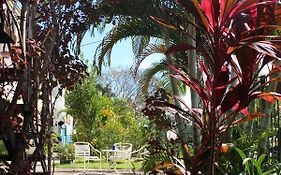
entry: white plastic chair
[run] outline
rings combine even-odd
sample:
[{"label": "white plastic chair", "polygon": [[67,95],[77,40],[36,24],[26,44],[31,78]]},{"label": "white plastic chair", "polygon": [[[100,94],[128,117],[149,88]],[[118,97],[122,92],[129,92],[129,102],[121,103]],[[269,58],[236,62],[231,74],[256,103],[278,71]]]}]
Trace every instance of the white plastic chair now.
[{"label": "white plastic chair", "polygon": [[119,161],[123,160],[128,161],[129,165],[129,172],[131,169],[131,165],[132,149],[132,144],[130,143],[115,143],[114,146],[114,150],[115,150],[111,156],[110,155],[109,160],[111,160],[113,162],[115,171],[116,171],[116,167],[117,161]]},{"label": "white plastic chair", "polygon": [[77,160],[77,158],[83,158],[84,162],[84,173],[86,170],[86,161],[89,165],[89,161],[99,161],[100,165],[99,166],[100,171],[101,169],[101,161],[102,157],[101,156],[101,152],[93,147],[90,143],[86,142],[76,142],[74,143],[75,149],[75,163]]}]

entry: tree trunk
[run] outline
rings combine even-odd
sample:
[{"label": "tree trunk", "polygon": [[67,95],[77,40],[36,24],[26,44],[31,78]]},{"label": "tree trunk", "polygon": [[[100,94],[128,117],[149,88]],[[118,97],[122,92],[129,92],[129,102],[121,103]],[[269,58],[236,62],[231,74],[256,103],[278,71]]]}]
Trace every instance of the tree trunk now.
[{"label": "tree trunk", "polygon": [[[260,105],[261,109],[258,111],[262,111],[265,115],[266,113],[266,117],[262,117],[260,121],[260,133],[268,131],[270,129],[271,121],[271,115],[274,105],[271,104],[262,100]],[[265,152],[267,148],[268,140],[267,136],[266,138],[261,141],[258,147],[258,153],[261,154]],[[272,83],[267,87],[266,91],[272,92],[276,92],[277,87],[277,83]]]},{"label": "tree trunk", "polygon": [[[191,76],[196,77],[198,78],[196,66],[197,68],[196,59],[196,51],[194,50],[189,50],[188,55],[189,60],[190,62],[188,64],[188,68],[190,71]],[[193,146],[195,154],[200,146],[201,139],[200,132],[200,131],[196,126],[195,124],[192,124],[193,132]],[[192,38],[190,38],[189,36],[187,42],[191,45],[195,47],[196,47],[196,41],[192,39],[193,38],[197,38],[196,37],[196,33],[195,28],[191,25],[189,25],[188,28],[188,34],[192,37]],[[190,90],[191,96],[191,107],[194,108],[198,107],[199,103],[199,97],[197,93],[193,90],[192,89]],[[192,23],[195,23],[195,18],[191,15],[189,15],[189,18]]]},{"label": "tree trunk", "polygon": [[[254,120],[250,120],[249,122],[245,123],[245,124],[244,128],[246,132],[249,136],[251,138],[252,138],[254,131],[254,127],[253,129],[254,124]],[[252,113],[256,112],[256,100],[255,100],[250,104],[249,108],[249,112]]]},{"label": "tree trunk", "polygon": [[[176,117],[176,119],[175,119],[177,124],[179,135],[182,141],[182,150],[184,161],[184,163],[186,167],[190,165],[190,162],[187,160],[190,160],[190,156],[188,154],[186,150],[186,148],[188,141],[188,133],[186,120],[180,117]],[[179,88],[177,82],[174,78],[170,77],[170,81],[173,95],[176,96],[180,96]],[[168,31],[164,30],[163,32],[165,40],[165,44],[166,48],[169,48],[170,46],[170,40],[169,36]],[[171,56],[169,55],[168,54],[166,58],[169,65],[175,66],[175,64]],[[181,106],[181,103],[176,99],[174,99],[175,103],[175,105],[180,106]],[[173,72],[170,68],[168,73],[173,74],[174,74],[174,70]]]}]

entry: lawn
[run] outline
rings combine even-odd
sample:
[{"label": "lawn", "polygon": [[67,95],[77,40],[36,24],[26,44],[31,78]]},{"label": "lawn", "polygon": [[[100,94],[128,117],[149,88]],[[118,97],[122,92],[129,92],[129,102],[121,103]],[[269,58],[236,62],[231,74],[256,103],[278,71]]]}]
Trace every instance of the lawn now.
[{"label": "lawn", "polygon": [[[65,168],[74,169],[83,168],[84,166],[84,165],[83,161],[80,160],[74,163],[73,162],[69,164],[64,164],[56,163],[55,166],[57,168]],[[142,161],[137,161],[139,162],[131,162],[131,169],[138,170],[140,170],[142,166]],[[86,163],[86,167],[90,169],[99,169],[99,162],[89,162],[89,164]],[[116,168],[119,169],[128,169],[129,167],[129,163],[127,162],[118,162]],[[106,161],[102,161],[101,166],[102,169],[107,169],[109,168],[114,169],[114,165],[111,163],[107,164],[107,162]]]}]

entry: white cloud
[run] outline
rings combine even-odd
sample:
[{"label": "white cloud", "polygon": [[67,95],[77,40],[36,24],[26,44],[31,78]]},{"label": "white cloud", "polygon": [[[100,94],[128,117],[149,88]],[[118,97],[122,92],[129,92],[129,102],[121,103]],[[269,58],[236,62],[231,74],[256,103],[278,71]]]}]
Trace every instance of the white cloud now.
[{"label": "white cloud", "polygon": [[148,68],[152,67],[152,63],[145,61],[143,61],[140,65],[139,69],[143,70],[144,69],[148,69]]}]

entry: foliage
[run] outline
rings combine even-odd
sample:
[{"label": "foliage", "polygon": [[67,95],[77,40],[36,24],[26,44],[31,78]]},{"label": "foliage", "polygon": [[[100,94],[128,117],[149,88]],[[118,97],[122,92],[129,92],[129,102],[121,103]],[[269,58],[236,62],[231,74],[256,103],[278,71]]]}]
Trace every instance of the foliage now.
[{"label": "foliage", "polygon": [[6,155],[7,153],[6,147],[5,146],[2,140],[0,142],[0,155]]},{"label": "foliage", "polygon": [[106,122],[110,116],[104,114],[104,110],[111,108],[112,104],[110,98],[100,95],[100,92],[96,88],[95,77],[90,77],[86,79],[81,85],[77,85],[71,92],[66,95],[66,102],[68,107],[69,113],[75,118],[76,122],[77,137],[82,141],[92,141],[96,136],[100,134],[100,126],[106,123]]},{"label": "foliage", "polygon": [[58,152],[58,156],[60,161],[60,163],[67,163],[67,162],[69,163],[73,161],[75,157],[75,149],[73,144],[61,144],[63,143],[59,144],[57,148]]},{"label": "foliage", "polygon": [[147,135],[149,131],[143,127],[147,122],[131,105],[125,98],[109,98],[106,93],[103,95],[101,91],[97,87],[94,77],[88,77],[82,85],[78,85],[66,96],[66,100],[68,107],[68,112],[74,116],[76,133],[74,140],[91,142],[96,147],[102,149],[107,148],[105,147],[111,148],[112,144],[119,142],[128,142],[133,143],[134,147],[137,148],[141,147],[147,140]]},{"label": "foliage", "polygon": [[[43,149],[46,141],[50,141],[48,128],[51,128],[54,104],[58,96],[61,96],[63,88],[70,89],[76,83],[81,81],[81,77],[86,75],[86,66],[76,57],[79,51],[77,49],[76,55],[70,51],[70,45],[80,45],[79,36],[85,32],[85,7],[93,6],[91,2],[83,1],[7,1],[5,0],[0,2],[0,13],[2,25],[6,25],[9,34],[14,34],[17,38],[13,41],[8,42],[3,40],[3,35],[1,32],[1,41],[4,45],[1,49],[1,58],[3,58],[3,62],[1,62],[1,94],[0,105],[1,103],[0,124],[1,128],[0,135],[6,146],[11,161],[9,174],[29,174],[32,163],[44,154]],[[25,150],[28,146],[28,140],[35,139],[37,150],[28,161],[26,161]],[[58,94],[50,94],[55,87],[59,88]],[[16,104],[20,99],[24,104]],[[51,100],[50,95],[56,97]],[[50,163],[47,169],[51,169]]]},{"label": "foliage", "polygon": [[149,172],[153,172],[154,168],[158,165],[164,162],[177,162],[178,164],[176,157],[181,157],[180,154],[180,145],[173,141],[169,141],[162,136],[162,137],[156,134],[151,136],[148,142],[148,147],[149,155],[146,156],[143,165],[143,169],[145,174]]},{"label": "foliage", "polygon": [[[258,156],[259,155],[258,150],[258,146],[261,141],[262,140],[266,138],[274,136],[276,134],[274,130],[270,130],[266,132],[261,132],[259,128],[260,127],[255,127],[255,131],[253,131],[253,135],[249,134],[249,132],[245,130],[245,126],[241,124],[233,129],[233,135],[230,141],[233,145],[227,150],[229,151],[225,152],[217,151],[217,153],[218,157],[216,161],[220,164],[217,164],[216,169],[218,170],[217,174],[224,174],[235,175],[240,173],[243,171],[244,167],[243,161],[235,148],[239,148],[246,156],[246,157],[250,157],[253,158]],[[266,156],[266,157],[262,163],[263,170],[268,170],[272,169],[276,166],[278,161],[276,159],[272,153],[273,152],[268,152]],[[260,122],[257,120],[253,120],[254,124],[256,125]],[[247,124],[249,123],[244,123]]]},{"label": "foliage", "polygon": [[[145,162],[144,167],[146,171],[151,171],[155,165],[160,163],[169,161],[171,162],[175,162],[177,161],[173,158],[177,158],[181,160],[183,156],[181,152],[180,146],[182,141],[182,137],[178,133],[178,128],[176,128],[176,124],[172,115],[167,111],[156,108],[153,112],[150,110],[154,107],[150,105],[157,100],[171,101],[171,95],[167,93],[164,89],[158,89],[153,95],[146,99],[146,106],[143,110],[144,115],[148,116],[149,120],[155,125],[153,125],[155,132],[151,136],[149,141],[150,147],[150,154]],[[190,158],[194,155],[191,147],[192,139],[189,139],[189,144],[185,146],[185,151],[187,151],[189,157],[188,160],[185,160],[190,166],[191,162]],[[169,140],[166,134],[169,130],[173,130],[179,139],[173,140]],[[189,129],[189,133],[191,137],[191,132]],[[191,129],[191,126],[187,127],[187,128]],[[164,156],[167,159],[163,159]]]},{"label": "foliage", "polygon": [[[266,154],[261,154],[258,158],[256,154],[256,157],[247,157],[241,149],[237,148],[234,149],[238,152],[238,153],[243,161],[243,163],[242,163],[245,168],[245,173],[246,171],[248,175],[269,175],[274,173],[278,173],[277,171],[278,169],[278,164],[273,165],[269,167],[268,166],[266,171],[264,168],[264,166],[262,166],[262,164],[265,160],[266,158]],[[279,169],[279,173],[280,173],[280,167]]]},{"label": "foliage", "polygon": [[[184,108],[181,108],[167,101],[161,99],[151,100],[146,114],[161,113],[161,110],[167,110],[174,115],[194,122],[201,131],[203,137],[200,149],[193,159],[192,164],[192,174],[197,174],[199,170],[213,174],[215,173],[214,164],[216,157],[216,149],[223,144],[219,139],[220,135],[225,133],[229,128],[241,123],[260,117],[265,115],[259,112],[252,114],[248,113],[245,109],[253,99],[260,98],[269,102],[273,103],[280,98],[280,94],[269,92],[261,92],[260,90],[272,83],[276,83],[279,79],[273,78],[280,70],[275,60],[280,59],[280,53],[275,46],[279,43],[278,37],[271,35],[276,26],[272,26],[274,19],[274,15],[267,13],[275,8],[272,4],[277,3],[274,1],[224,1],[214,0],[210,1],[206,0],[200,2],[194,1],[184,1],[178,0],[178,4],[186,10],[186,13],[192,13],[197,20],[195,25],[192,21],[186,21],[186,23],[195,27],[204,43],[195,47],[186,43],[181,44],[177,43],[166,52],[167,55],[177,52],[183,52],[195,49],[198,53],[197,61],[201,72],[201,78],[197,79],[191,75],[189,71],[183,66],[176,67],[169,65],[170,69],[174,72],[173,77],[195,91],[201,99],[202,109],[197,109],[189,107],[185,102],[178,97],[174,97],[181,101]],[[160,25],[169,30],[175,30],[184,34],[187,38],[191,37],[185,33],[186,29],[174,22],[165,20],[156,16],[152,18]],[[260,71],[265,67],[270,67],[270,71],[261,77]],[[247,115],[241,119],[237,119],[237,115],[241,112]],[[179,14],[171,13],[176,16],[182,18]]]}]

